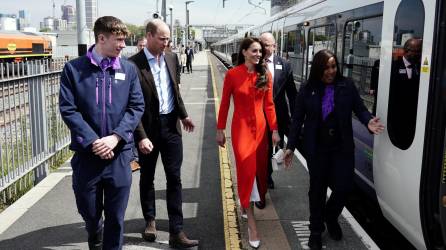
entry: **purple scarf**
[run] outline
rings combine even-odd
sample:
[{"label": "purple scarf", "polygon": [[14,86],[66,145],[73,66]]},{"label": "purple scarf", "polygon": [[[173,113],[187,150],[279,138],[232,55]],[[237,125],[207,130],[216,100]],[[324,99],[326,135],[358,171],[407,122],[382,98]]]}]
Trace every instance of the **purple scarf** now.
[{"label": "purple scarf", "polygon": [[326,117],[333,111],[334,107],[334,86],[332,83],[331,85],[327,85],[325,86],[324,95],[322,98],[322,118],[325,122]]}]

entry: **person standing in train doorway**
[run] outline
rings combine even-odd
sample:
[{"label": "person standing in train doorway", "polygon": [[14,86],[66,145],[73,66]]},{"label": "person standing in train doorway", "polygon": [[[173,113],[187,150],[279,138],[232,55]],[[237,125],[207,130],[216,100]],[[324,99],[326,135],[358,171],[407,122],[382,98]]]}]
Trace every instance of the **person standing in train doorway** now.
[{"label": "person standing in train doorway", "polygon": [[[276,43],[274,36],[269,31],[261,34],[259,38],[264,45],[265,49],[265,60],[273,79],[272,89],[273,87],[273,98],[277,120],[279,134],[281,139],[278,148],[283,148],[284,144],[284,135],[288,136],[289,128],[291,121],[290,114],[293,113],[296,95],[298,94],[294,83],[293,74],[290,64],[279,56],[275,55]],[[273,171],[272,166],[271,159],[268,159],[268,186],[270,189],[274,189],[274,182],[271,175]],[[262,209],[265,207],[265,197],[261,197],[261,201],[255,203],[257,208]],[[269,151],[268,155],[272,157],[273,149],[270,135],[268,136],[269,142]]]},{"label": "person standing in train doorway", "polygon": [[142,210],[145,221],[145,229],[142,233],[142,237],[152,243],[157,237],[157,232],[155,220],[156,214],[154,180],[156,163],[160,154],[167,181],[166,199],[169,222],[169,245],[174,248],[187,248],[197,246],[200,242],[188,238],[183,230],[182,191],[181,178],[181,167],[183,159],[183,148],[180,121],[187,132],[193,132],[195,126],[186,111],[179,89],[180,77],[178,57],[174,53],[166,52],[170,36],[169,26],[160,19],[154,19],[146,25],[147,46],[137,54],[130,58],[137,66],[145,102],[146,108],[140,123],[135,131],[135,136],[138,146],[141,167],[140,174],[140,198]]},{"label": "person standing in train doorway", "polygon": [[[124,216],[128,201],[132,177],[129,165],[132,157],[133,132],[139,122],[144,110],[144,100],[135,66],[126,60],[119,57],[121,51],[125,46],[125,41],[128,31],[124,23],[120,20],[111,16],[105,16],[97,19],[94,25],[95,45],[90,47],[86,56],[81,56],[65,64],[61,77],[59,105],[61,115],[71,132],[71,140],[70,149],[75,152],[71,162],[73,170],[73,187],[78,210],[85,222],[88,235],[88,249],[122,249],[124,225]],[[105,219],[102,218],[103,211]]]},{"label": "person standing in train doorway", "polygon": [[[320,50],[314,57],[308,81],[301,88],[298,95],[290,129],[290,134],[285,155],[285,165],[290,167],[301,129],[304,125],[303,140],[303,150],[307,161],[310,178],[309,198],[310,216],[310,235],[308,245],[311,249],[322,249],[322,239],[321,235],[326,225],[331,238],[338,241],[342,239],[342,231],[338,221],[338,217],[344,208],[347,196],[353,187],[354,171],[354,147],[352,127],[352,112],[354,112],[359,121],[368,128],[371,133],[378,134],[382,132],[384,127],[377,117],[373,117],[365,106],[352,80],[344,77],[340,73],[336,56],[328,50]],[[332,193],[330,197],[326,202],[327,187],[331,187]]]}]

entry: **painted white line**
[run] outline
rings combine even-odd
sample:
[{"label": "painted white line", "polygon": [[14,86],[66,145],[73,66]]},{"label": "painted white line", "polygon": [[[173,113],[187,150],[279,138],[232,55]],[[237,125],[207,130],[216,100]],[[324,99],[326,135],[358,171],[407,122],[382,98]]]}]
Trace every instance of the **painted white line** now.
[{"label": "painted white line", "polygon": [[192,87],[194,88],[190,88],[190,90],[207,90],[207,87]]},{"label": "painted white line", "polygon": [[68,172],[60,172],[51,173],[38,184],[29,191],[18,200],[11,205],[2,212],[0,214],[0,235],[5,231],[24,214],[36,203],[46,194],[54,188],[63,178],[72,174],[72,171]]},{"label": "painted white line", "polygon": [[188,102],[183,104],[188,105],[207,105],[211,104],[214,105],[214,103],[212,102]]},{"label": "painted white line", "polygon": [[[368,249],[374,250],[378,250],[380,249],[376,244],[365,231],[360,224],[359,224],[348,210],[347,208],[344,208],[341,215],[344,217],[351,226],[353,230]],[[305,159],[300,153],[297,149],[294,152],[295,155],[302,164],[307,171],[308,171],[307,163]],[[332,192],[330,188],[328,188],[327,196],[330,196]],[[287,139],[286,135],[284,139],[287,143]]]}]

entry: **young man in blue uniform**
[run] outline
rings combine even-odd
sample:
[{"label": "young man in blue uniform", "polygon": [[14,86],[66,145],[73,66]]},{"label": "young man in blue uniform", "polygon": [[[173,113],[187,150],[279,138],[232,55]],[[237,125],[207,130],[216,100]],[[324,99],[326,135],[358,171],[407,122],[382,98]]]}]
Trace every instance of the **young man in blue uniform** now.
[{"label": "young man in blue uniform", "polygon": [[[136,69],[133,64],[119,57],[120,52],[126,46],[124,40],[128,33],[126,26],[117,18],[110,16],[104,16],[96,20],[94,27],[94,32],[96,44],[89,49],[86,56],[82,56],[67,63],[62,73],[59,101],[61,116],[71,131],[71,142],[70,149],[75,152],[71,162],[73,170],[73,186],[77,207],[86,224],[86,229],[88,233],[88,245],[90,249],[121,249],[123,242],[123,226],[125,212],[128,201],[132,175],[129,165],[132,157],[133,132],[139,122],[144,110],[144,101]],[[104,220],[101,218],[104,211]]]}]

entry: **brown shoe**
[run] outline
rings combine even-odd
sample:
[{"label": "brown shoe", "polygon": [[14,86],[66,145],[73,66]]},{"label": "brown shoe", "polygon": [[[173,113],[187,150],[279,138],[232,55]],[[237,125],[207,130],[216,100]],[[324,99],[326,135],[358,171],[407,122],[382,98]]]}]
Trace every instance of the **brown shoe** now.
[{"label": "brown shoe", "polygon": [[186,234],[182,231],[180,233],[176,234],[170,234],[169,239],[169,243],[170,247],[175,248],[187,248],[194,247],[199,245],[199,241],[197,240],[191,240],[187,238]]},{"label": "brown shoe", "polygon": [[133,160],[134,161],[131,161],[130,165],[132,172],[134,172],[140,170],[141,167],[140,166],[137,161]]},{"label": "brown shoe", "polygon": [[143,233],[142,234],[143,239],[150,242],[154,242],[157,236],[157,234],[155,220],[152,220],[147,222],[147,225]]}]

